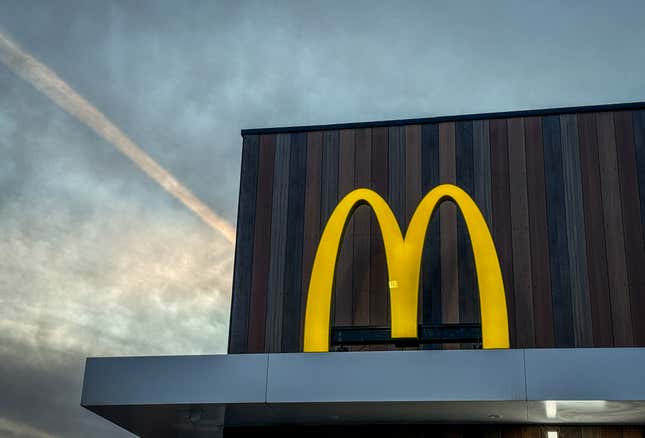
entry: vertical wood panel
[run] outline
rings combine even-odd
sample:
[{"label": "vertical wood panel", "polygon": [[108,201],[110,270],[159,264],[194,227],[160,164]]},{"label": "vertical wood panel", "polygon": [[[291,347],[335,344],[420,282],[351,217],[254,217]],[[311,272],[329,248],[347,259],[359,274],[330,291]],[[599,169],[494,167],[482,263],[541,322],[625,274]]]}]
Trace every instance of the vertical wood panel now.
[{"label": "vertical wood panel", "polygon": [[[423,323],[440,323],[442,318],[441,299],[440,223],[440,214],[434,214],[431,220],[425,239],[422,263],[423,301]],[[422,125],[422,151],[421,155],[422,165],[422,193],[425,194],[440,183],[440,171],[439,130],[436,124]]]},{"label": "vertical wood panel", "polygon": [[[459,301],[457,243],[457,213],[455,205],[445,201],[440,207],[440,224],[441,232],[440,241],[441,255],[442,321],[446,323],[459,323]],[[439,123],[440,182],[456,184],[455,129],[455,123]]]},{"label": "vertical wood panel", "polygon": [[[321,235],[332,212],[336,206],[338,201],[339,150],[339,131],[335,130],[323,131],[322,187],[321,188],[321,221],[320,225]],[[331,315],[335,315],[335,294],[332,292]]]},{"label": "vertical wood panel", "polygon": [[[457,211],[457,245],[459,301],[459,322],[476,322],[480,321],[479,312],[479,298],[478,298],[473,254],[470,237],[461,211]],[[474,193],[474,167],[473,136],[473,121],[456,122],[455,158],[456,168],[456,184],[472,197]]]},{"label": "vertical wood panel", "polygon": [[493,224],[492,233],[497,250],[506,292],[511,347],[516,347],[516,334],[514,329],[516,325],[515,316],[515,302],[513,277],[512,244],[509,181],[507,123],[506,119],[496,119],[489,122],[491,166],[491,193]]},{"label": "vertical wood panel", "polygon": [[645,110],[639,110],[637,111],[633,111],[632,115],[633,119],[634,139],[636,154],[637,173],[638,177],[641,218],[641,227],[645,230],[645,209]]},{"label": "vertical wood panel", "polygon": [[323,168],[322,175],[321,208],[321,222],[320,226],[322,230],[326,224],[332,211],[336,207],[338,199],[339,145],[339,131],[323,131],[323,143],[322,164]]},{"label": "vertical wood panel", "polygon": [[572,303],[574,322],[575,345],[581,347],[593,347],[593,338],[591,312],[587,271],[586,244],[584,232],[585,227],[584,218],[578,137],[577,120],[575,115],[568,114],[560,116],[565,204],[567,236],[569,259]]},{"label": "vertical wood panel", "polygon": [[[369,325],[370,301],[370,261],[371,257],[370,242],[370,218],[371,212],[367,206],[360,206],[354,214],[354,241],[353,264],[353,300],[352,321],[353,325],[364,326]],[[356,130],[355,145],[355,187],[360,188],[366,188],[370,187],[371,172],[372,130],[368,128]]]},{"label": "vertical wood panel", "polygon": [[631,112],[623,111],[614,113],[618,165],[623,214],[623,221],[628,279],[630,286],[630,304],[632,312],[633,341],[635,346],[645,346],[645,318],[634,316],[645,309],[645,260],[645,251],[642,228],[637,170],[633,129]]},{"label": "vertical wood panel", "polygon": [[304,327],[304,321],[306,306],[307,294],[313,262],[318,243],[320,236],[320,219],[321,185],[322,145],[323,141],[322,132],[318,131],[308,132],[307,141],[307,158],[305,206],[304,241],[302,267],[302,287],[303,293],[301,303],[301,327]]},{"label": "vertical wood panel", "polygon": [[[422,197],[421,186],[421,165],[422,161],[421,152],[421,127],[418,125],[410,125],[405,127],[405,212],[404,223],[401,224],[402,229],[406,233],[408,224]],[[423,320],[423,298],[422,279],[420,279],[419,285],[418,314],[417,319],[420,324]]]},{"label": "vertical wood panel", "polygon": [[[353,268],[354,226],[354,218],[351,217],[346,227],[341,243],[336,272],[334,299],[335,303],[334,310],[334,324],[341,326],[351,325],[352,321]],[[338,196],[339,200],[354,189],[355,146],[354,141],[354,130],[341,130],[340,135],[339,192]]]},{"label": "vertical wood panel", "polygon": [[[373,218],[371,222],[370,232],[371,236],[370,244],[371,254],[371,260],[369,300],[369,319],[370,325],[389,325],[389,292],[386,259],[381,231],[377,221]],[[389,170],[388,165],[388,128],[373,128],[372,135],[371,174],[371,188],[387,199],[389,186],[388,181]]]},{"label": "vertical wood panel", "polygon": [[562,162],[560,123],[559,116],[548,116],[543,118],[544,162],[546,187],[548,232],[550,255],[551,279],[556,347],[573,347],[575,343],[573,324],[573,313],[570,289],[570,273],[566,219],[566,211]]},{"label": "vertical wood panel", "polygon": [[642,427],[634,426],[623,427],[623,437],[626,438],[643,438],[644,432]]},{"label": "vertical wood panel", "polygon": [[490,228],[492,223],[491,210],[491,184],[490,161],[489,126],[488,120],[478,120],[473,122],[473,139],[474,183],[474,198],[483,214]]},{"label": "vertical wood panel", "polygon": [[621,427],[617,426],[604,426],[601,430],[601,437],[604,438],[623,438],[623,430]]},{"label": "vertical wood panel", "polygon": [[233,280],[233,297],[231,307],[231,317],[229,329],[229,342],[228,349],[230,353],[242,353],[248,350],[248,324],[250,297],[251,279],[249,274],[252,268],[255,214],[255,206],[258,170],[259,144],[259,138],[255,135],[244,136],[242,151],[242,164],[240,180],[240,193],[239,197],[235,255],[235,264]]},{"label": "vertical wood panel", "polygon": [[267,299],[267,309],[265,351],[270,352],[280,352],[282,345],[282,317],[284,294],[284,284],[286,249],[289,180],[290,160],[290,134],[278,134],[277,138],[274,171],[274,182],[272,206],[271,235],[271,253],[269,271],[269,283]]},{"label": "vertical wood panel", "polygon": [[595,114],[578,114],[579,149],[581,168],[581,178],[582,186],[588,268],[590,305],[591,307],[593,347],[609,347],[613,345],[613,335],[607,266],[603,209],[601,186],[599,156]]},{"label": "vertical wood panel", "polygon": [[290,158],[286,244],[286,253],[291,261],[285,265],[285,283],[282,325],[282,352],[299,352],[301,329],[300,323],[302,288],[301,290],[302,265],[298,262],[302,259],[304,239],[304,227],[306,179],[307,137],[306,133],[291,134],[291,145]]},{"label": "vertical wood panel", "polygon": [[534,321],[535,331],[535,345],[542,348],[554,346],[554,333],[551,288],[550,270],[546,208],[546,193],[545,188],[542,126],[540,117],[530,117],[525,119],[525,148],[527,167],[527,192],[529,215],[529,233],[531,237],[531,277],[533,296]]},{"label": "vertical wood panel", "polygon": [[270,244],[271,222],[273,179],[276,135],[261,135],[260,140],[258,181],[257,179],[256,216],[254,231],[253,262],[251,276],[252,280],[249,316],[249,332],[248,353],[259,353],[264,351],[265,343],[265,327],[268,281],[269,266]]},{"label": "vertical wood panel", "polygon": [[614,342],[616,346],[631,346],[633,341],[632,330],[632,318],[629,300],[629,287],[627,279],[627,274],[625,248],[623,232],[622,202],[621,200],[613,117],[611,113],[597,113],[597,131],[598,135],[602,198],[605,228],[609,286]]},{"label": "vertical wood panel", "polygon": [[387,196],[385,197],[396,217],[400,227],[404,231],[406,209],[405,200],[405,168],[406,164],[405,153],[405,128],[401,126],[388,127],[388,169],[389,179]]},{"label": "vertical wood panel", "polygon": [[514,283],[516,314],[517,347],[530,348],[535,347],[535,336],[533,302],[531,263],[528,201],[524,122],[524,118],[512,118],[507,121],[508,131],[508,141],[511,221]]},{"label": "vertical wood panel", "polygon": [[421,199],[426,193],[421,191],[421,168],[422,164],[421,145],[421,129],[420,125],[411,125],[405,127],[405,139],[406,143],[405,158],[405,207],[406,213],[404,222],[401,229],[407,230],[407,226]]}]

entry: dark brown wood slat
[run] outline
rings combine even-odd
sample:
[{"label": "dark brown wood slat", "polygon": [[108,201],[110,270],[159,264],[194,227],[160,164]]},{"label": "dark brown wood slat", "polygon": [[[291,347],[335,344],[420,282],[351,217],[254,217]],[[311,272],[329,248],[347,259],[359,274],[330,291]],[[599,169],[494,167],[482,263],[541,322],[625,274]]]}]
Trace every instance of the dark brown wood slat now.
[{"label": "dark brown wood slat", "polygon": [[[459,322],[479,322],[480,318],[478,290],[470,235],[467,228],[461,211],[457,208],[457,237],[459,304]],[[474,193],[474,163],[473,140],[473,124],[470,120],[455,123],[455,145],[456,185],[465,191],[472,197]],[[463,344],[463,348],[470,347]]]},{"label": "dark brown wood slat", "polygon": [[587,258],[588,264],[589,290],[592,320],[593,347],[609,347],[613,345],[613,334],[607,265],[603,211],[599,157],[596,121],[595,113],[578,114],[579,149],[581,168],[581,176],[585,225]]},{"label": "dark brown wood slat", "polygon": [[300,317],[301,313],[301,299],[303,292],[301,286],[302,266],[300,262],[303,254],[306,179],[307,133],[293,133],[291,137],[287,222],[286,245],[286,253],[290,260],[298,261],[285,264],[285,280],[282,325],[282,352],[299,352],[301,333]]},{"label": "dark brown wood slat", "polygon": [[622,201],[620,194],[620,185],[618,171],[617,155],[613,115],[609,113],[597,113],[597,128],[603,209],[605,230],[608,269],[609,291],[610,295],[614,345],[618,347],[633,345],[632,324],[632,317],[629,299],[629,286],[627,278],[626,258],[623,231]]},{"label": "dark brown wood slat", "polygon": [[[457,208],[452,202],[445,202],[439,207],[441,232],[440,241],[441,254],[442,322],[447,323],[459,323],[459,300],[458,267],[457,224]],[[439,123],[440,183],[456,184],[455,127],[454,123]]]},{"label": "dark brown wood slat", "polygon": [[511,347],[517,347],[516,334],[514,283],[512,252],[512,234],[510,204],[508,151],[507,124],[506,119],[491,120],[489,124],[491,168],[491,194],[493,223],[492,234],[496,246],[504,283],[506,294]]},{"label": "dark brown wood slat", "polygon": [[[371,256],[370,243],[370,232],[371,212],[367,206],[361,206],[354,212],[354,240],[353,263],[353,294],[352,325],[365,326],[369,325],[370,299],[370,274],[371,270],[370,263]],[[372,129],[358,129],[355,134],[355,188],[369,188],[371,176]]]},{"label": "dark brown wood slat", "polygon": [[320,236],[321,173],[323,136],[321,131],[309,132],[307,138],[307,158],[305,206],[304,241],[302,267],[302,285],[303,291],[301,305],[301,327],[304,327],[304,319],[306,311],[307,294],[312,267]]},{"label": "dark brown wood slat", "polygon": [[[390,296],[388,282],[387,266],[381,231],[376,221],[372,218],[370,234],[370,325],[390,326]],[[371,150],[370,188],[387,200],[389,175],[388,164],[388,141],[386,128],[376,128],[372,130],[365,130],[365,135],[370,135],[372,151]],[[390,345],[384,349],[391,349],[394,347]]]},{"label": "dark brown wood slat", "polygon": [[[387,269],[384,247],[380,227],[372,214],[370,233],[371,238],[370,242],[371,259],[369,301],[369,325],[389,325],[389,293]],[[388,181],[389,177],[388,138],[388,128],[373,128],[372,132],[371,177],[371,188],[387,200],[389,186]]]},{"label": "dark brown wood slat", "polygon": [[282,347],[282,328],[286,248],[288,203],[291,138],[290,134],[277,134],[274,170],[271,230],[271,247],[267,301],[267,315],[265,331],[265,352],[280,352]]},{"label": "dark brown wood slat", "polygon": [[[582,428],[581,433],[582,431],[582,438],[600,438],[601,436],[601,427],[597,426],[587,426]],[[582,115],[579,115],[579,127],[580,125],[580,116]]]},{"label": "dark brown wood slat", "polygon": [[406,166],[405,149],[405,127],[396,126],[388,128],[388,172],[389,178],[388,187],[388,191],[385,198],[396,217],[402,231],[405,232],[405,218],[406,212],[405,197],[406,181],[405,170]]},{"label": "dark brown wood slat", "polygon": [[[440,215],[437,211],[431,219],[425,240],[422,262],[423,302],[423,323],[440,323],[442,319],[441,300],[440,229]],[[422,180],[422,191],[424,195],[440,183],[439,134],[438,125],[423,125],[421,134],[422,146],[421,156],[422,166],[421,172]]]},{"label": "dark brown wood slat", "polygon": [[527,169],[525,145],[524,118],[513,118],[508,120],[508,140],[510,204],[511,213],[513,265],[516,319],[517,347],[526,348],[533,348],[535,344],[535,335],[533,301],[529,220],[527,178]]},{"label": "dark brown wood slat", "polygon": [[259,163],[256,203],[256,216],[254,232],[254,236],[251,295],[250,300],[249,332],[248,353],[259,353],[264,352],[265,344],[265,327],[268,283],[270,247],[270,242],[273,190],[273,177],[276,141],[276,135],[270,134],[260,136]]},{"label": "dark brown wood slat", "polygon": [[637,426],[628,426],[622,428],[623,435],[621,435],[625,438],[641,438],[645,435],[645,431],[641,425],[641,427]]},{"label": "dark brown wood slat", "polygon": [[233,278],[233,289],[231,309],[231,317],[229,329],[229,340],[228,349],[229,353],[245,353],[248,348],[248,323],[250,299],[251,279],[249,274],[252,268],[256,196],[259,152],[259,138],[256,134],[243,137],[242,156],[242,163],[240,181],[235,256],[235,264]]},{"label": "dark brown wood slat", "polygon": [[614,113],[618,165],[623,215],[623,221],[628,279],[630,286],[630,305],[632,312],[632,325],[634,346],[645,346],[645,318],[634,316],[645,309],[645,259],[645,250],[641,217],[638,180],[632,120],[631,112],[624,111]]},{"label": "dark brown wood slat", "polygon": [[531,240],[531,271],[533,298],[535,336],[535,345],[542,348],[554,346],[554,335],[551,288],[548,241],[547,237],[546,198],[545,190],[543,146],[541,118],[537,117],[527,117],[525,121],[525,148],[527,168],[527,192],[529,215],[529,232]]},{"label": "dark brown wood slat", "polygon": [[406,208],[405,221],[402,225],[402,229],[407,230],[407,226],[419,203],[424,194],[421,190],[421,167],[422,163],[421,148],[421,125],[411,125],[405,127],[405,139],[406,143],[405,160],[406,165],[405,174],[405,204]]},{"label": "dark brown wood slat", "polygon": [[645,203],[645,110],[639,110],[637,111],[633,111],[632,115],[633,119],[634,139],[636,154],[637,173],[638,177],[641,217],[641,227],[645,230]]},{"label": "dark brown wood slat", "polygon": [[569,259],[566,218],[566,208],[562,162],[562,150],[560,121],[559,116],[548,116],[543,118],[544,164],[546,189],[548,234],[549,244],[553,306],[555,343],[557,347],[571,347],[575,345]]},{"label": "dark brown wood slat", "polygon": [[603,426],[601,430],[601,437],[604,438],[623,438],[623,428],[618,426]]},{"label": "dark brown wood slat", "polygon": [[565,438],[582,438],[582,432],[581,427],[577,426],[563,426],[565,427],[560,427],[558,438],[562,437]]},{"label": "dark brown wood slat", "polygon": [[[343,326],[348,326],[352,324],[353,292],[353,280],[354,220],[352,216],[346,226],[341,243],[336,272],[334,298],[334,325]],[[354,130],[341,130],[340,137],[339,192],[338,196],[339,200],[354,189],[355,147],[355,135]]]},{"label": "dark brown wood slat", "polygon": [[551,281],[549,261],[549,249],[547,235],[546,202],[546,195],[544,177],[544,151],[542,137],[542,123],[540,117],[529,117],[524,120],[525,149],[527,166],[526,171],[527,194],[529,214],[529,232],[531,240],[531,283],[533,290],[533,305],[535,333],[535,347],[554,347],[553,322],[553,313],[551,297]]},{"label": "dark brown wood slat", "polygon": [[578,138],[577,119],[575,115],[567,114],[560,116],[562,151],[567,237],[569,258],[571,289],[575,343],[579,347],[591,347],[593,343],[591,309],[587,271],[586,242],[584,231],[584,214]]},{"label": "dark brown wood slat", "polygon": [[323,133],[322,174],[321,209],[321,230],[323,230],[332,212],[336,207],[338,200],[338,183],[339,161],[339,131],[326,131]]},{"label": "dark brown wood slat", "polygon": [[474,191],[473,196],[486,220],[490,228],[492,223],[491,208],[491,186],[490,153],[489,128],[489,124],[488,120],[477,120],[473,122],[473,139],[474,183]]},{"label": "dark brown wood slat", "polygon": [[[421,164],[422,160],[421,153],[421,129],[420,125],[405,126],[405,213],[404,222],[401,226],[404,233],[407,232],[407,226],[422,197],[421,186]],[[420,324],[423,320],[423,299],[422,280],[420,280],[419,287],[419,294],[418,321]]]}]

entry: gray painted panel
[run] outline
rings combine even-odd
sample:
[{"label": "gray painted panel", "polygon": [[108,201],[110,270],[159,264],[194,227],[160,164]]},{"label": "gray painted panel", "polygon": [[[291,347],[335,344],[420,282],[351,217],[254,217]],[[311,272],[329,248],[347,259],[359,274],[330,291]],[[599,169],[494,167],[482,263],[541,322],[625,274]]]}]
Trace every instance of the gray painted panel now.
[{"label": "gray painted panel", "polygon": [[267,392],[267,403],[301,402],[316,403],[320,402],[399,401],[466,401],[525,400],[525,385],[523,371],[523,350],[481,350],[477,351],[457,350],[453,351],[406,351],[360,352],[306,354],[302,353],[274,355],[269,356]]},{"label": "gray painted panel", "polygon": [[213,403],[263,403],[265,399],[267,358],[267,354],[246,354],[240,355],[184,356],[96,358],[88,358],[86,364],[83,391],[81,404],[85,406],[154,404]]},{"label": "gray painted panel", "polygon": [[527,394],[528,400],[595,400],[620,401],[645,400],[645,349],[639,348],[595,349],[549,349],[525,350]]}]

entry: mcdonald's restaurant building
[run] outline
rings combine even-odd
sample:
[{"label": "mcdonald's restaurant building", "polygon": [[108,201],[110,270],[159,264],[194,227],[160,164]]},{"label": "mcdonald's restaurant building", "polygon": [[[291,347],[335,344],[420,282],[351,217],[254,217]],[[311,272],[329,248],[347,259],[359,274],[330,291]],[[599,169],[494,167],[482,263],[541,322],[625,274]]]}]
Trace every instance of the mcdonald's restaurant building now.
[{"label": "mcdonald's restaurant building", "polygon": [[319,126],[242,130],[242,162],[228,355],[110,358],[87,359],[81,405],[137,435],[147,437],[284,436],[375,436],[642,437],[645,418],[645,103]]}]

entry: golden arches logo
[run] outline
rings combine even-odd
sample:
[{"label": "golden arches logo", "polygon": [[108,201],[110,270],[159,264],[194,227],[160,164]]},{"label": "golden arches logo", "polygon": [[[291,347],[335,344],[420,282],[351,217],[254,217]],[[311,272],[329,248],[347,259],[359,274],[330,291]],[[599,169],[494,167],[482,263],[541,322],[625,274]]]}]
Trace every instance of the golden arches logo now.
[{"label": "golden arches logo", "polygon": [[482,328],[483,348],[509,348],[508,321],[504,286],[495,246],[483,215],[471,197],[463,190],[453,185],[445,184],[436,187],[424,196],[413,215],[404,238],[395,215],[385,200],[374,191],[362,188],[352,191],[343,198],[332,213],[324,229],[315,257],[308,292],[305,321],[303,351],[308,352],[326,352],[329,348],[330,313],[334,274],[339,248],[346,222],[360,204],[368,204],[372,209],[382,232],[388,269],[391,312],[391,338],[417,338],[417,312],[421,261],[426,232],[432,215],[438,205],[445,200],[451,200],[460,208],[470,235],[478,281]]}]

